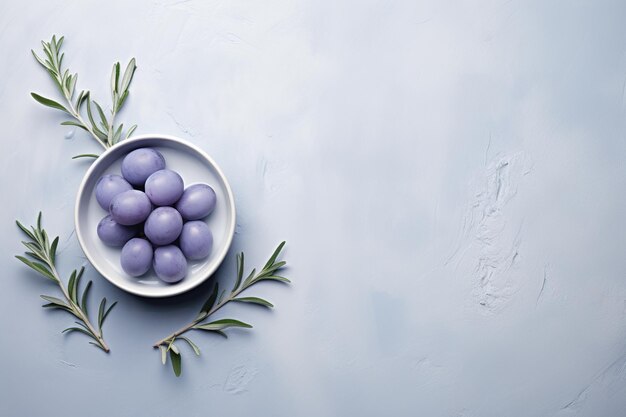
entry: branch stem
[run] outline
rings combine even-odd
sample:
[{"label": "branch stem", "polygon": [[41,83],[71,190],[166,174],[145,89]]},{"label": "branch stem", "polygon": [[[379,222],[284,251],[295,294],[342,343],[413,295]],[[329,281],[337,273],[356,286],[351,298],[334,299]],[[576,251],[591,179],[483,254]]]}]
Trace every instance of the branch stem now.
[{"label": "branch stem", "polygon": [[193,328],[197,324],[201,322],[238,296],[243,291],[249,287],[247,286],[242,286],[242,287],[233,292],[209,310],[206,314],[199,317],[194,320],[190,323],[182,327],[154,344],[153,348],[157,348],[168,343],[173,339],[185,333]]},{"label": "branch stem", "polygon": [[106,151],[107,145],[97,136],[93,130],[82,118],[80,114],[75,108],[70,98],[66,96],[66,100],[69,105],[69,109],[71,112],[71,114],[92,136]]},{"label": "branch stem", "polygon": [[113,110],[111,111],[111,115],[108,127],[107,137],[108,136],[107,140],[109,144],[113,145],[114,135],[114,120],[116,116],[117,112],[116,107],[116,103],[113,103]]}]

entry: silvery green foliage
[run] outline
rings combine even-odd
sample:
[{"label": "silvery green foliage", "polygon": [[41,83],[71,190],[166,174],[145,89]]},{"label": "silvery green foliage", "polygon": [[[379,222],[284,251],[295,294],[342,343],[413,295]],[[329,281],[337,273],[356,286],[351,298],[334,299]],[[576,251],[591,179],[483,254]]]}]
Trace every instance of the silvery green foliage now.
[{"label": "silvery green foliage", "polygon": [[107,298],[102,298],[98,311],[97,329],[90,321],[88,310],[88,295],[93,281],[88,282],[81,294],[80,281],[84,272],[84,267],[73,271],[70,276],[66,287],[61,279],[60,275],[56,268],[56,254],[59,237],[55,237],[51,243],[46,232],[42,227],[41,221],[42,215],[40,211],[37,220],[37,225],[29,229],[16,220],[17,225],[30,240],[21,242],[28,249],[23,256],[15,256],[23,263],[44,277],[56,283],[62,292],[63,299],[47,295],[40,296],[48,302],[41,307],[61,310],[71,314],[76,319],[75,323],[77,326],[66,328],[62,333],[77,332],[82,333],[92,339],[89,343],[107,352],[110,350],[103,337],[102,325],[112,309],[118,303],[116,302],[107,307]]},{"label": "silvery green foliage", "polygon": [[[32,92],[31,96],[38,102],[44,105],[64,112],[73,118],[60,124],[74,126],[84,130],[91,134],[98,143],[106,149],[120,141],[123,135],[123,123],[115,126],[115,117],[122,108],[129,94],[129,89],[136,68],[135,59],[131,59],[122,75],[119,61],[113,65],[110,84],[112,104],[108,119],[103,108],[95,101],[91,99],[89,90],[81,90],[78,96],[74,99],[78,74],[73,74],[67,69],[63,69],[62,65],[64,54],[60,52],[64,37],[58,39],[54,35],[49,43],[42,41],[44,56],[41,57],[31,50],[34,57],[47,71],[63,97],[64,104]],[[138,126],[134,125],[126,131],[124,137],[128,138]],[[85,157],[98,158],[95,154],[76,155],[73,159]],[[86,108],[87,120],[83,116],[83,108]]]}]

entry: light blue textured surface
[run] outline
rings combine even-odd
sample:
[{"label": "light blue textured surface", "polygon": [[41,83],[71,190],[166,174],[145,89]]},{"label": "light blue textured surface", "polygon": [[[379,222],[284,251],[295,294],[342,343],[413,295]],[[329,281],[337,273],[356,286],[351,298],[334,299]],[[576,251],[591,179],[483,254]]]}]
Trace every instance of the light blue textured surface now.
[{"label": "light blue textured surface", "polygon": [[[472,1],[145,1],[77,2],[57,0],[0,4],[0,115],[2,122],[2,302],[0,306],[0,416],[249,416],[521,416],[573,416],[618,417],[626,414],[626,229],[624,225],[626,174],[626,2]],[[225,283],[233,277],[234,252],[245,249],[247,260],[259,265],[282,238],[294,286],[265,285],[255,290],[278,306],[272,313],[241,305],[222,313],[255,324],[253,332],[233,331],[229,340],[196,334],[202,357],[185,352],[183,378],[175,379],[150,344],[194,316],[211,283],[183,296],[163,301],[137,298],[117,290],[88,267],[87,277],[94,280],[93,294],[120,301],[104,329],[113,352],[107,357],[78,335],[59,334],[72,321],[65,315],[43,310],[38,294],[55,292],[51,285],[23,268],[11,257],[21,251],[15,217],[30,223],[41,208],[47,230],[61,236],[59,261],[64,274],[85,262],[72,231],[74,196],[88,162],[70,161],[71,155],[98,150],[85,134],[59,126],[62,116],[33,102],[29,91],[51,94],[53,86],[28,52],[54,33],[66,35],[66,63],[79,74],[78,83],[106,102],[110,64],[136,56],[139,66],[122,121],[139,123],[138,133],[155,131],[181,136],[203,147],[222,166],[234,189],[239,219],[233,249],[216,277]]]}]

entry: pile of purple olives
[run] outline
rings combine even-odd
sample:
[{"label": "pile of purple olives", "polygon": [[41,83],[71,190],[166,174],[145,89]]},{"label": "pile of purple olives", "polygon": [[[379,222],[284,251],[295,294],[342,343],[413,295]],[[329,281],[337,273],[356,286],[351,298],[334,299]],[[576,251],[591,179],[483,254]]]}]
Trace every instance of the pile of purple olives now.
[{"label": "pile of purple olives", "polygon": [[167,168],[163,155],[155,149],[141,148],[131,152],[124,157],[121,168],[122,175],[105,175],[99,179],[95,189],[96,200],[109,214],[100,221],[97,227],[97,234],[104,244],[115,247],[122,247],[120,259],[122,269],[131,276],[138,277],[144,274],[152,267],[159,278],[166,283],[176,283],[185,277],[187,270],[187,260],[201,260],[210,254],[213,244],[213,236],[207,224],[201,220],[212,213],[216,205],[216,194],[208,184],[194,184],[185,188],[183,178],[176,172]]}]

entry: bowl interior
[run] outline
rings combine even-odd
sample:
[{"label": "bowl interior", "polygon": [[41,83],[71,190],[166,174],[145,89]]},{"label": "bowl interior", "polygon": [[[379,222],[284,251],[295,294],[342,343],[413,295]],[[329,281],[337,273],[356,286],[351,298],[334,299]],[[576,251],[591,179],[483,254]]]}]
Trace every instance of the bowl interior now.
[{"label": "bowl interior", "polygon": [[[219,168],[205,152],[193,145],[175,137],[156,135],[144,135],[125,140],[109,149],[95,161],[86,174],[79,189],[75,211],[76,232],[83,250],[91,263],[110,282],[122,289],[134,294],[150,297],[165,297],[182,293],[198,285],[209,277],[217,268],[224,258],[229,248],[233,237],[235,224],[235,210],[233,196],[226,179]],[[214,243],[212,251],[207,258],[197,261],[190,261],[187,276],[181,281],[175,284],[167,284],[159,280],[152,269],[143,276],[137,278],[127,275],[120,266],[120,258],[121,248],[114,248],[104,245],[97,236],[97,226],[100,220],[108,214],[97,202],[95,196],[95,186],[99,178],[107,173],[121,175],[121,164],[123,157],[131,151],[143,147],[151,147],[162,153],[166,161],[166,167],[176,171],[182,176],[186,187],[195,183],[206,183],[216,191],[217,203],[214,212],[204,219],[213,233]]]}]

